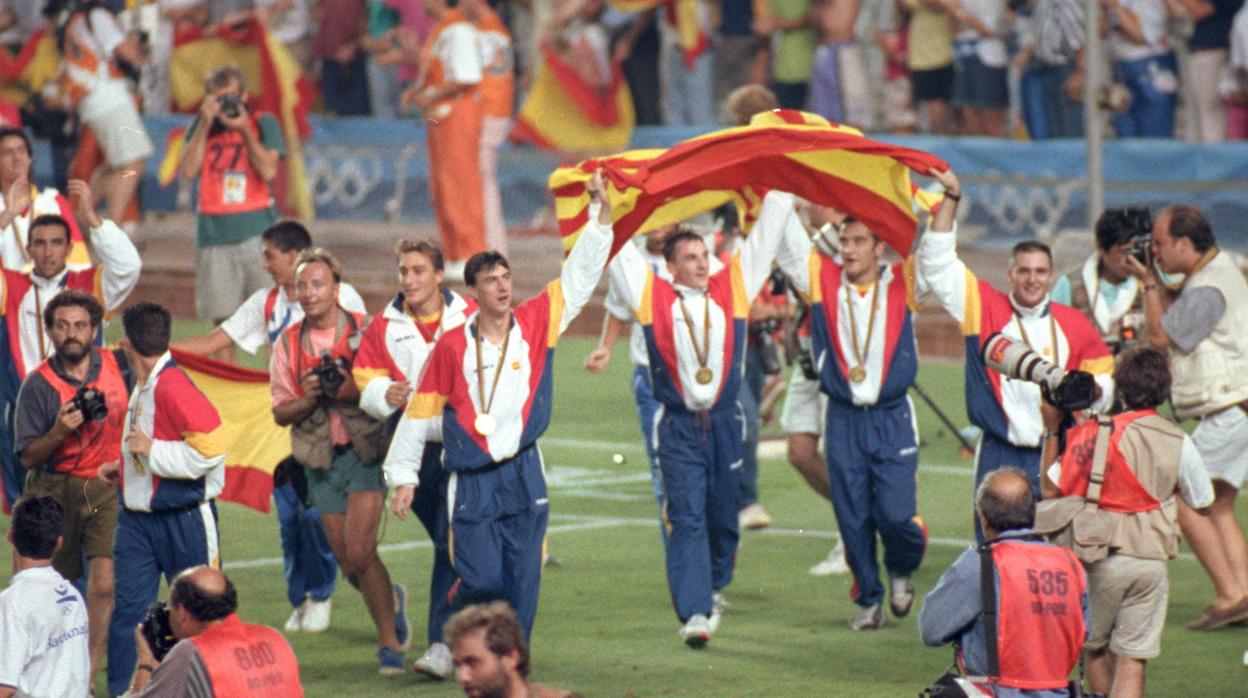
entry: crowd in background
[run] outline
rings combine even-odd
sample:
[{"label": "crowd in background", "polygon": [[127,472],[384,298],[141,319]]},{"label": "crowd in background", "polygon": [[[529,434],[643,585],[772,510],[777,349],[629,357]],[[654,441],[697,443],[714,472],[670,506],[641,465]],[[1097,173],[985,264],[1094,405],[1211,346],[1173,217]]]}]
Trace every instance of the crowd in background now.
[{"label": "crowd in background", "polygon": [[[1103,55],[1085,56],[1085,3],[1080,0],[665,0],[627,4],[650,8],[628,12],[608,0],[493,0],[493,4],[514,38],[518,102],[532,84],[544,45],[558,45],[586,85],[606,91],[618,73],[629,86],[638,125],[713,125],[728,119],[716,110],[731,89],[747,83],[765,84],[777,94],[783,107],[805,109],[864,130],[1041,138],[1082,136],[1084,65],[1100,60],[1106,80],[1097,101],[1118,137],[1179,137],[1202,143],[1244,139],[1248,134],[1248,20],[1240,0],[1100,0]],[[435,23],[421,0],[160,0],[152,1],[96,0],[96,4],[123,14],[122,25],[142,34],[145,59],[138,75],[146,114],[169,111],[169,55],[179,33],[258,18],[291,52],[320,89],[320,108],[331,114],[395,117],[411,111],[403,100],[404,88],[420,80],[419,65]],[[15,54],[44,22],[42,3],[0,0],[0,41]],[[88,4],[77,0],[52,0],[51,7]]]}]

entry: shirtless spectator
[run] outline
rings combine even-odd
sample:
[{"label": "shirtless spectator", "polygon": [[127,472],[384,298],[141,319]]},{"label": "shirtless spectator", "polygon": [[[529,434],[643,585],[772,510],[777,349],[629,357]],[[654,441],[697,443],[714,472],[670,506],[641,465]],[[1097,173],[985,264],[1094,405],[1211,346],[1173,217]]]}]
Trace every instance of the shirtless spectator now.
[{"label": "shirtless spectator", "polygon": [[854,37],[854,28],[861,5],[861,0],[817,0],[813,7],[812,22],[819,35],[820,44],[815,52],[810,85],[810,109],[834,122],[847,124],[863,129],[870,129],[873,125],[869,79],[864,48]]}]

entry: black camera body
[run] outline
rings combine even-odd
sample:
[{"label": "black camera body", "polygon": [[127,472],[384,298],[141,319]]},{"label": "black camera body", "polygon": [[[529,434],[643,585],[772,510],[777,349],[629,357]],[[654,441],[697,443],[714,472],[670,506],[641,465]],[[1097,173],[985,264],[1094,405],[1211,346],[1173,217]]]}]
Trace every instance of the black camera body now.
[{"label": "black camera body", "polygon": [[346,380],[340,369],[344,372],[350,368],[342,358],[333,358],[328,354],[323,354],[319,363],[312,370],[319,382],[323,393],[331,397],[336,396],[338,391]]},{"label": "black camera body", "polygon": [[94,388],[86,386],[79,386],[72,400],[73,407],[81,412],[85,422],[98,421],[104,421],[109,413],[105,396],[102,392]]},{"label": "black camera body", "polygon": [[223,94],[217,98],[222,113],[229,118],[233,119],[238,117],[241,112],[242,100],[238,95],[232,94]]},{"label": "black camera body", "polygon": [[156,660],[161,662],[168,653],[178,641],[172,630],[168,609],[165,603],[157,601],[150,606],[141,624],[141,631]]},{"label": "black camera body", "polygon": [[1128,253],[1147,266],[1150,262],[1153,224],[1151,213],[1147,207],[1138,205],[1115,209],[1108,209],[1106,214],[1117,229],[1125,232],[1124,238],[1129,242]]}]

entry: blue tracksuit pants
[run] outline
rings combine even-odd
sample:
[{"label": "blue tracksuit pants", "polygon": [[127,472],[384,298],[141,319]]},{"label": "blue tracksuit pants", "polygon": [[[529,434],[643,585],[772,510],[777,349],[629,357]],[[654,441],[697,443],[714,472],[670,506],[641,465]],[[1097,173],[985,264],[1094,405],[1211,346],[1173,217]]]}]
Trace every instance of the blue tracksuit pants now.
[{"label": "blue tracksuit pants", "polygon": [[279,524],[288,599],[293,608],[302,604],[308,595],[319,601],[324,601],[332,596],[335,586],[338,566],[325,534],[319,512],[315,507],[305,505],[290,481],[275,485],[273,493]]},{"label": "blue tracksuit pants", "polygon": [[638,415],[638,420],[644,441],[650,469],[653,490],[658,510],[661,538],[665,549],[667,545],[667,528],[663,519],[664,501],[665,503],[662,477],[658,464],[654,441],[655,419],[661,405],[654,396],[649,369],[641,366],[635,366],[632,380],[632,389]]},{"label": "blue tracksuit pants", "polygon": [[831,498],[849,565],[856,581],[855,603],[864,607],[880,602],[884,594],[877,563],[876,544],[877,533],[884,546],[884,563],[890,576],[907,576],[917,569],[923,558],[926,545],[926,533],[916,512],[917,439],[911,402],[907,398],[865,409],[829,400],[826,418],[825,452],[829,474]]},{"label": "blue tracksuit pants", "polygon": [[740,406],[734,403],[706,413],[692,413],[682,408],[664,407],[658,419],[656,448],[666,496],[666,518],[669,529],[666,562],[669,587],[678,618],[683,622],[695,614],[711,615],[712,592],[725,588],[731,581],[739,537],[737,522],[744,437],[744,417]]},{"label": "blue tracksuit pants", "polygon": [[110,695],[120,695],[128,689],[137,661],[134,634],[135,627],[141,622],[150,605],[157,600],[161,575],[169,582],[181,571],[194,566],[219,563],[219,553],[215,506],[211,503],[199,507],[151,513],[127,511],[123,506],[119,511],[114,543],[115,603],[108,631],[107,666],[107,682]]},{"label": "blue tracksuit pants", "polygon": [[455,580],[455,573],[450,561],[448,545],[448,528],[446,501],[446,479],[442,465],[443,446],[437,442],[428,442],[425,447],[418,476],[420,483],[415,492],[411,509],[427,531],[433,546],[433,566],[431,572],[429,592],[430,599],[427,626],[427,639],[430,644],[442,642],[442,629],[452,614],[449,596]]},{"label": "blue tracksuit pants", "polygon": [[447,478],[447,504],[451,509],[449,555],[456,577],[450,596],[453,613],[471,604],[503,599],[512,606],[527,636],[531,635],[538,603],[544,542],[549,512],[548,499],[541,453],[534,444],[510,459],[483,469],[468,471],[452,471]]},{"label": "blue tracksuit pants", "polygon": [[972,513],[976,538],[977,542],[982,543],[984,539],[979,518],[974,512],[974,493],[984,478],[993,471],[1005,467],[1014,467],[1023,471],[1031,482],[1037,501],[1040,497],[1040,483],[1039,479],[1041,452],[1040,447],[1021,447],[992,435],[987,431],[983,431],[976,448],[975,469],[975,488],[972,492]]}]

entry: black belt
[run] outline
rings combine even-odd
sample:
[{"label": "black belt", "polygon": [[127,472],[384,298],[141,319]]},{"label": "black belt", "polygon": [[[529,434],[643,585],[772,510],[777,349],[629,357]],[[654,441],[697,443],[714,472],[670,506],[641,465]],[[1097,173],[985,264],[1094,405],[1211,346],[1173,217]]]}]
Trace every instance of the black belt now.
[{"label": "black belt", "polygon": [[199,508],[206,501],[198,501],[177,507],[165,508],[149,511],[138,510],[127,507],[123,507],[128,514],[138,515],[179,514],[191,511]]},{"label": "black belt", "polygon": [[342,444],[333,444],[333,451],[336,456],[342,455],[346,453],[352,448],[352,444],[349,442]]}]

